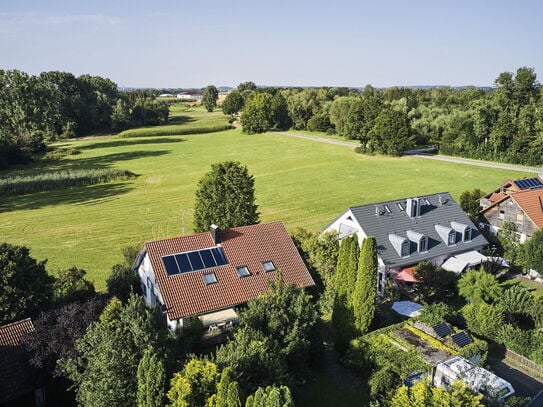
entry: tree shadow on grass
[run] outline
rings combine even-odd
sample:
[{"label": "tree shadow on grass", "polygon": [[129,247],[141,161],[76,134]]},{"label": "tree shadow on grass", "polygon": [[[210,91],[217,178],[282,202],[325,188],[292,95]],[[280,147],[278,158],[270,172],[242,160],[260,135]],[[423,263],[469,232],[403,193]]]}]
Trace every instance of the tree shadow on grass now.
[{"label": "tree shadow on grass", "polygon": [[168,121],[165,125],[174,125],[183,124],[191,122],[197,121],[197,118],[189,116],[172,116],[174,117],[170,117]]},{"label": "tree shadow on grass", "polygon": [[7,197],[0,201],[0,213],[18,210],[22,210],[39,209],[44,207],[62,204],[75,204],[84,206],[97,205],[112,200],[119,199],[119,195],[129,192],[134,188],[128,180],[124,182],[118,182],[60,189],[51,191],[47,191],[30,194]]},{"label": "tree shadow on grass", "polygon": [[137,139],[139,138],[131,139],[127,138],[115,140],[104,142],[94,143],[86,145],[80,146],[75,146],[79,150],[92,150],[100,148],[108,148],[123,147],[137,145],[162,144],[166,144],[177,143],[182,142],[187,140],[180,138],[164,138],[161,135],[160,138],[156,137],[151,139]]},{"label": "tree shadow on grass", "polygon": [[172,150],[160,150],[156,151],[137,151],[117,153],[87,158],[79,158],[74,160],[68,159],[62,159],[49,163],[47,170],[47,172],[51,171],[83,169],[92,169],[107,168],[117,163],[124,161],[130,161],[143,158],[158,157],[170,153]]}]

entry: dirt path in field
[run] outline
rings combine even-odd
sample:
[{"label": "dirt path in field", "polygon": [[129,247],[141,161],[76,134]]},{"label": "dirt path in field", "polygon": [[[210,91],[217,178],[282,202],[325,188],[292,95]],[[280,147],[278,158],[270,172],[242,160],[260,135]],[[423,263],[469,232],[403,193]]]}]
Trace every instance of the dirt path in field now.
[{"label": "dirt path in field", "polygon": [[[511,164],[506,164],[462,158],[444,156],[428,154],[412,154],[412,156],[420,158],[429,159],[460,164],[478,166],[513,171],[517,171],[527,173],[535,173],[542,172],[543,168],[529,167]],[[333,140],[321,137],[304,135],[291,132],[281,132],[275,131],[271,133],[280,135],[310,140],[312,141],[355,148],[360,144],[355,142]]]}]

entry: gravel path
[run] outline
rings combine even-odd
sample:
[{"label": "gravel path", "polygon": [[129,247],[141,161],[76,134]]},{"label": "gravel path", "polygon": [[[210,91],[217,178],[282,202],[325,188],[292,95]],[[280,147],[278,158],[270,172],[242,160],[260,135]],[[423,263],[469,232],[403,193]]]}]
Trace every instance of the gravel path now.
[{"label": "gravel path", "polygon": [[[506,164],[468,159],[445,156],[426,154],[412,154],[412,156],[425,159],[429,159],[448,162],[469,165],[493,168],[528,173],[535,173],[542,172],[543,168],[529,167],[511,164]],[[341,141],[315,136],[304,135],[291,132],[271,132],[280,135],[298,138],[305,139],[317,142],[349,147],[354,148],[360,145],[357,142]]]}]

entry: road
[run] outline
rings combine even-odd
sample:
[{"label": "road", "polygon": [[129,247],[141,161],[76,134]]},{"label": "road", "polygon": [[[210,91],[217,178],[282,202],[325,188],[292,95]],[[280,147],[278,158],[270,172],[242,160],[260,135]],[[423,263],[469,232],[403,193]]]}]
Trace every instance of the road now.
[{"label": "road", "polygon": [[[411,155],[419,158],[435,160],[460,164],[485,167],[527,173],[535,173],[542,172],[543,169],[535,167],[528,167],[517,165],[475,160],[470,159],[428,154],[413,154]],[[312,141],[354,148],[359,146],[359,143],[353,142],[336,140],[315,136],[304,135],[291,132],[271,132],[280,135],[304,139]]]}]

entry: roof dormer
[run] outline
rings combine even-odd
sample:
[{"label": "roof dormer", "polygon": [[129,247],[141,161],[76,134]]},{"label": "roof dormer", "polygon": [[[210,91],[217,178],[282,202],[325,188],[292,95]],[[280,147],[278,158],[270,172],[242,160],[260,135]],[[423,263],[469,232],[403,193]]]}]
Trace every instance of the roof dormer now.
[{"label": "roof dormer", "polygon": [[461,234],[462,238],[461,240],[464,242],[471,241],[471,237],[472,233],[471,228],[470,226],[465,224],[453,221],[450,223],[452,228],[457,232]]},{"label": "roof dormer", "polygon": [[428,238],[424,235],[420,233],[410,230],[407,231],[407,236],[410,241],[414,242],[417,246],[417,251],[420,253],[428,251]]},{"label": "roof dormer", "polygon": [[437,224],[436,226],[435,224],[435,229],[438,234],[443,241],[448,245],[446,246],[451,246],[456,244],[456,231],[453,229],[449,227]]},{"label": "roof dormer", "polygon": [[405,257],[410,255],[410,243],[408,239],[404,237],[394,234],[389,234],[388,236],[389,240],[392,244],[392,245],[400,257]]}]

